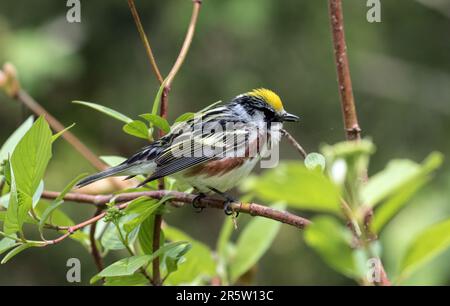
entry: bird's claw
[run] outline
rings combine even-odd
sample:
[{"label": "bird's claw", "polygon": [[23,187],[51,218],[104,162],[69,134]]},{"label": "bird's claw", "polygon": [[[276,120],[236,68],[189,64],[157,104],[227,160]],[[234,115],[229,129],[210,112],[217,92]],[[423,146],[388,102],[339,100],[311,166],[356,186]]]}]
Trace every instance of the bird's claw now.
[{"label": "bird's claw", "polygon": [[197,213],[198,213],[202,212],[205,207],[200,204],[200,202],[206,195],[202,193],[198,193],[200,194],[196,195],[192,202],[193,207],[195,208]]},{"label": "bird's claw", "polygon": [[228,216],[234,215],[235,218],[239,216],[239,212],[235,212],[232,207],[233,201],[228,200],[228,201],[224,203],[224,213]]}]

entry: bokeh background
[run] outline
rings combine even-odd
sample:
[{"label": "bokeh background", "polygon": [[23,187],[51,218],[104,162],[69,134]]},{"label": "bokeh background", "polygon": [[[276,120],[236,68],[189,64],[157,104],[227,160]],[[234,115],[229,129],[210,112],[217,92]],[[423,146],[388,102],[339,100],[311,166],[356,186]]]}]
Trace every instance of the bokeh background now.
[{"label": "bokeh background", "polygon": [[[321,143],[334,143],[344,139],[326,1],[304,0],[204,0],[194,41],[186,62],[174,83],[170,98],[169,118],[173,120],[182,113],[200,109],[218,100],[227,100],[240,93],[262,86],[273,89],[280,94],[288,111],[302,115],[301,123],[287,127],[308,151],[317,151]],[[84,100],[106,105],[132,117],[149,111],[158,85],[153,75],[125,0],[101,1],[81,1],[82,23],[67,24],[65,1],[0,1],[0,62],[9,61],[17,66],[23,86],[46,108],[66,125],[77,123],[72,131],[84,141],[99,155],[128,155],[145,145],[144,141],[124,134],[119,123],[99,113],[70,102],[74,100]],[[347,0],[343,2],[350,64],[358,113],[364,135],[372,137],[378,149],[371,161],[370,174],[379,171],[393,158],[408,158],[419,162],[432,150],[450,153],[450,0],[410,0],[382,1],[382,23],[369,23],[366,19],[366,0]],[[354,284],[329,268],[303,242],[302,233],[288,226],[282,226],[279,235],[256,269],[256,283],[265,285],[342,284]],[[411,237],[429,224],[450,217],[450,169],[447,161],[433,181],[411,200],[411,204],[397,216],[381,236],[384,246],[384,260],[388,271],[394,271]],[[66,260],[71,257],[81,258],[83,283],[87,283],[95,268],[89,254],[74,241],[66,241],[62,244],[46,249],[33,249],[22,254],[6,265],[0,266],[0,284],[44,285],[59,284],[66,285]],[[136,1],[162,73],[167,73],[174,61],[184,38],[192,7],[190,0]],[[167,217],[168,222],[213,247],[224,215],[218,211],[206,211],[197,215],[190,207],[172,211]],[[64,141],[58,141],[46,177],[46,188],[59,191],[75,176],[83,171],[94,172],[93,168]],[[403,283],[428,284],[450,284],[450,252],[445,252]],[[0,94],[0,144],[4,141],[30,113],[14,101]],[[75,220],[81,220],[92,214],[91,208],[67,203],[65,210]],[[284,144],[280,155],[284,160],[297,158],[296,151]],[[106,261],[111,262],[122,254],[112,254]],[[239,221],[245,223],[244,215]]]}]

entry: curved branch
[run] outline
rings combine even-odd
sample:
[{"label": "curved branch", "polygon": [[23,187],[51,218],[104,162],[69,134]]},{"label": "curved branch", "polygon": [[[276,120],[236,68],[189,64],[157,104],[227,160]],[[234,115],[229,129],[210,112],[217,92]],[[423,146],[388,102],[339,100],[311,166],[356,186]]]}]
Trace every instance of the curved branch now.
[{"label": "curved branch", "polygon": [[159,83],[162,84],[164,80],[161,74],[157,64],[148,38],[143,27],[137,10],[135,5],[134,0],[128,0],[128,4],[130,8],[131,12],[137,28],[141,39],[145,47],[146,52],[152,68],[155,75]]},{"label": "curved branch", "polygon": [[[180,192],[163,190],[151,191],[125,193],[118,195],[94,195],[74,193],[67,193],[63,200],[82,203],[88,203],[102,207],[114,197],[115,203],[121,203],[128,202],[140,197],[144,196],[156,199],[161,199],[167,196],[171,196],[171,202],[176,207],[180,207],[176,203],[192,204],[197,195]],[[285,211],[278,210],[262,205],[254,203],[233,203],[232,208],[234,211],[251,215],[263,217],[277,221],[302,229],[311,224],[310,220]],[[200,207],[209,207],[223,210],[225,202],[222,200],[210,197],[205,197],[197,201]],[[42,198],[47,199],[54,199],[59,196],[60,192],[47,191],[42,192]],[[104,212],[95,218],[95,222],[104,217]]]}]

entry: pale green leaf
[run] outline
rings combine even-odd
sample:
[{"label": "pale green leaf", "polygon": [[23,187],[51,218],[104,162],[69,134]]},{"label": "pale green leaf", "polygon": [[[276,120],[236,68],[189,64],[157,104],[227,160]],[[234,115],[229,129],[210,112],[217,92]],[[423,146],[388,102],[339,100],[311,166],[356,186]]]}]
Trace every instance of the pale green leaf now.
[{"label": "pale green leaf", "polygon": [[267,171],[257,178],[251,177],[245,181],[241,186],[243,191],[252,193],[266,202],[275,202],[282,201],[292,207],[300,209],[329,212],[340,213],[340,193],[339,188],[332,183],[324,174],[316,170],[309,170],[299,162],[285,162],[280,164],[275,168]]},{"label": "pale green leaf", "polygon": [[20,127],[16,129],[16,130],[4,143],[0,150],[0,162],[6,159],[11,155],[19,141],[22,139],[26,132],[30,129],[33,124],[33,116],[29,116],[27,120],[22,123]]},{"label": "pale green leaf", "polygon": [[194,118],[195,114],[196,113],[190,112],[186,112],[188,113],[185,113],[179,116],[175,121],[175,123],[184,122],[189,120],[193,118]]},{"label": "pale green leaf", "polygon": [[52,143],[53,142],[55,141],[67,131],[71,129],[71,128],[75,126],[75,123],[72,124],[59,132],[58,133],[53,135],[51,139]]},{"label": "pale green leaf", "polygon": [[110,167],[116,166],[120,164],[126,160],[126,158],[119,156],[100,156],[100,159],[104,162],[109,166],[112,166]]},{"label": "pale green leaf", "polygon": [[147,113],[148,114],[143,114],[139,116],[141,117],[147,121],[150,125],[152,127],[154,126],[167,133],[170,131],[170,126],[166,119],[163,118],[158,115]]},{"label": "pale green leaf", "polygon": [[[230,274],[230,280],[232,283],[236,282],[238,278],[254,266],[270,247],[278,232],[281,225],[281,223],[276,221],[264,218],[253,218],[240,235],[236,244],[235,255],[229,260]],[[278,209],[284,209],[284,205],[277,205],[272,207]]]},{"label": "pale green leaf", "polygon": [[90,107],[91,108],[103,113],[113,118],[123,122],[126,123],[132,122],[132,119],[121,113],[110,108],[97,104],[88,102],[80,101],[73,101],[73,103],[74,103]]},{"label": "pale green leaf", "polygon": [[326,216],[314,218],[312,224],[307,227],[304,235],[306,243],[317,252],[330,267],[343,274],[353,278],[359,274],[354,259],[353,251],[350,246],[351,234],[348,229],[339,223],[336,219]]},{"label": "pale green leaf", "polygon": [[304,161],[306,168],[313,170],[317,168],[321,169],[323,171],[325,168],[326,164],[325,157],[322,155],[318,153],[314,153],[314,152],[307,155]]},{"label": "pale green leaf", "polygon": [[145,123],[141,121],[137,120],[134,120],[130,122],[123,126],[123,131],[130,135],[148,140],[149,138],[149,130]]},{"label": "pale green leaf", "polygon": [[161,99],[165,86],[165,79],[164,81],[160,86],[154,100],[152,110],[152,114],[156,115],[158,114],[159,106],[160,108]]},{"label": "pale green leaf", "polygon": [[106,277],[105,279],[104,286],[142,286],[147,285],[149,284],[149,280],[141,273],[135,273],[135,274],[127,276],[111,277]]},{"label": "pale green leaf", "polygon": [[401,276],[408,276],[413,272],[443,252],[450,247],[450,219],[448,219],[439,223],[432,225],[416,236],[408,248],[405,256],[400,264]]},{"label": "pale green leaf", "polygon": [[15,248],[5,255],[6,256],[2,259],[1,264],[5,264],[6,263],[15,256],[27,249],[33,247],[39,247],[43,246],[43,243],[33,242],[29,242],[22,244]]}]

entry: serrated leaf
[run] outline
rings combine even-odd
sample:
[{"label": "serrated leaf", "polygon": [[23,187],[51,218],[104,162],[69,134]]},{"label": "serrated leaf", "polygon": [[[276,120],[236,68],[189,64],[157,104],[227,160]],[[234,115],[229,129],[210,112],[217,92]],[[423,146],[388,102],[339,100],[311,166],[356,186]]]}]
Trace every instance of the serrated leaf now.
[{"label": "serrated leaf", "polygon": [[150,125],[152,127],[154,126],[167,133],[170,131],[170,126],[166,119],[163,118],[158,115],[147,113],[148,114],[143,114],[139,116],[141,117],[147,121]]},{"label": "serrated leaf", "polygon": [[[269,219],[261,218],[253,218],[240,234],[237,241],[235,250],[236,250],[234,257],[230,259],[228,263],[230,268],[230,280],[232,283],[236,282],[238,278],[254,266],[270,247],[279,230],[281,223]],[[273,208],[278,209],[284,209],[284,205],[274,205]]]},{"label": "serrated leaf", "polygon": [[4,143],[0,150],[0,162],[6,159],[11,155],[19,141],[20,141],[33,124],[33,116],[29,116],[21,125]]},{"label": "serrated leaf", "polygon": [[130,122],[123,126],[123,131],[130,135],[148,140],[149,138],[149,130],[145,123],[141,121],[137,120],[134,120]]},{"label": "serrated leaf", "polygon": [[93,103],[81,101],[73,101],[73,103],[83,105],[89,107],[105,114],[113,118],[123,122],[126,123],[132,122],[132,119],[121,113],[108,107]]},{"label": "serrated leaf", "polygon": [[401,275],[405,277],[409,275],[450,247],[450,219],[449,219],[433,225],[427,228],[416,236],[408,248],[405,256],[402,260],[400,266]]}]

